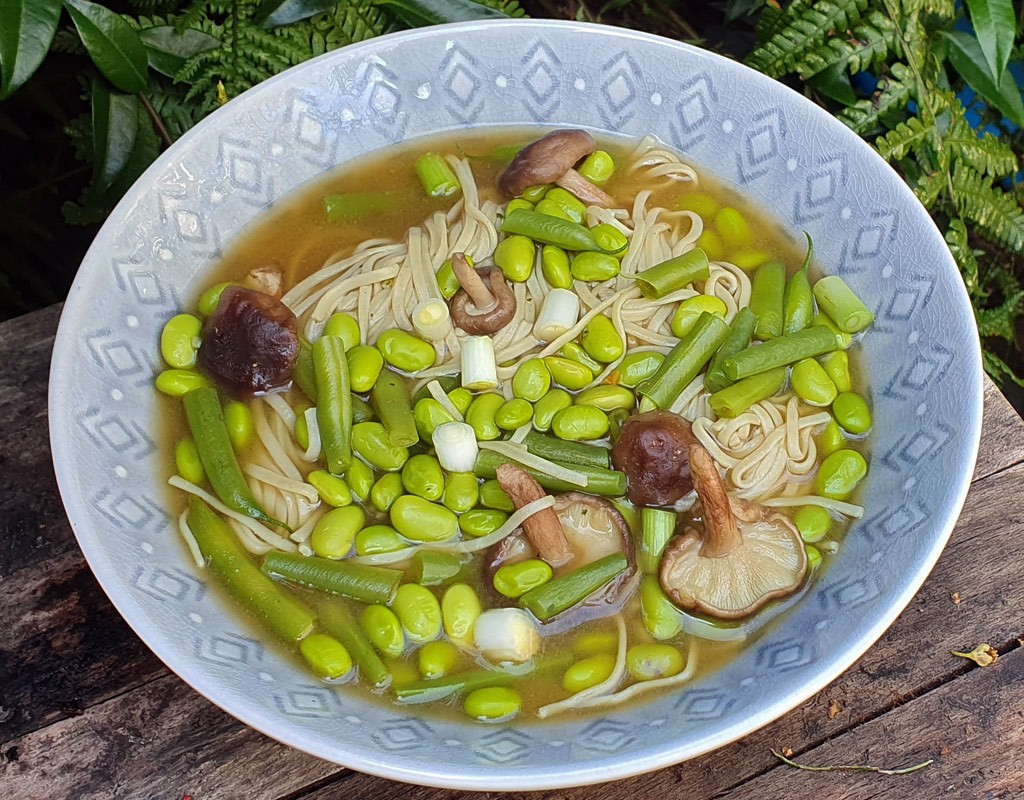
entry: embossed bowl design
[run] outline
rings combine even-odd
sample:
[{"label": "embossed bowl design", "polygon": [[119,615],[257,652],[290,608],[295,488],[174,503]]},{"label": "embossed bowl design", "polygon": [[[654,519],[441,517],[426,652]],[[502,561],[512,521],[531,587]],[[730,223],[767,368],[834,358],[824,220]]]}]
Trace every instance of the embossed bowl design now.
[{"label": "embossed bowl design", "polygon": [[[600,26],[532,21],[460,24],[386,36],[317,58],[236,98],[167,150],[126,195],[97,236],[71,291],[58,330],[50,383],[50,429],[57,477],[69,517],[91,568],[121,614],[161,659],[195,689],[247,724],[294,747],[365,772],[431,785],[477,789],[540,789],[598,782],[650,770],[712,750],[779,717],[838,677],[884,632],[918,589],[946,543],[966,494],[978,444],[982,403],[980,353],[969,302],[953,262],[930,218],[894,172],[851,132],[801,96],[736,63],[669,40]],[[784,620],[723,669],[682,690],[596,718],[495,726],[439,721],[328,689],[264,646],[219,601],[187,559],[165,507],[166,458],[153,439],[159,331],[242,227],[275,200],[338,164],[401,140],[445,130],[526,123],[581,126],[634,138],[651,132],[772,210],[793,233],[810,231],[822,263],[845,278],[877,314],[864,348],[876,424],[863,519],[854,524],[833,563]]]}]

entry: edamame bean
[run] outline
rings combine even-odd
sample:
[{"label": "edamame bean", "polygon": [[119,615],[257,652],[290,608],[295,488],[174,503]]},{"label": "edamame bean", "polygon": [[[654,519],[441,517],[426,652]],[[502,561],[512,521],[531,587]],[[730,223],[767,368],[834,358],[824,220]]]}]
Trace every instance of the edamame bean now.
[{"label": "edamame bean", "polygon": [[348,650],[337,640],[324,634],[312,633],[304,638],[299,644],[300,653],[311,668],[319,677],[330,680],[336,679],[344,676],[352,669],[353,663]]},{"label": "edamame bean", "polygon": [[731,258],[734,264],[745,271],[750,271],[755,269],[771,259],[771,254],[761,249],[752,248],[738,251],[732,254]]},{"label": "edamame bean", "polygon": [[442,424],[455,421],[451,415],[438,401],[431,397],[426,397],[417,401],[414,407],[414,420],[421,441],[431,442],[434,430]]},{"label": "edamame bean", "polygon": [[368,502],[375,478],[372,469],[364,462],[358,459],[353,459],[350,464],[345,476],[346,482],[352,494],[362,502]]},{"label": "edamame bean", "polygon": [[626,355],[612,374],[618,384],[632,389],[655,374],[661,366],[665,356],[657,352],[634,352]]},{"label": "edamame bean", "polygon": [[462,514],[458,520],[459,527],[464,534],[474,537],[479,537],[491,534],[504,524],[509,515],[503,511],[494,509],[473,509]]},{"label": "edamame bean", "polygon": [[721,261],[725,254],[725,246],[719,234],[707,226],[697,240],[696,245],[704,251],[710,261]]},{"label": "edamame bean", "polygon": [[618,634],[614,631],[597,631],[582,634],[573,641],[572,648],[573,654],[579,657],[587,657],[604,653],[616,653],[618,645]]},{"label": "edamame bean", "polygon": [[551,426],[551,430],[558,438],[575,441],[599,439],[607,435],[610,425],[607,414],[595,406],[587,405],[575,405],[560,411],[554,415]]},{"label": "edamame bean", "polygon": [[503,396],[495,393],[485,393],[477,396],[471,404],[465,415],[465,422],[472,427],[479,441],[488,441],[498,439],[501,433],[495,421],[495,416],[498,410],[505,402]]},{"label": "edamame bean", "polygon": [[544,198],[550,188],[552,188],[551,184],[545,184],[532,187],[529,187],[522,192],[521,197],[528,202],[535,204]]},{"label": "edamame bean", "polygon": [[811,322],[812,326],[819,326],[827,328],[833,333],[836,338],[837,348],[841,350],[848,349],[852,344],[852,335],[840,330],[830,318],[826,314],[817,313]]},{"label": "edamame bean", "polygon": [[522,198],[514,198],[506,204],[505,211],[506,216],[516,209],[530,210],[534,210],[534,204],[531,202]]},{"label": "edamame bean", "polygon": [[836,350],[822,357],[820,362],[824,370],[835,385],[838,392],[842,393],[851,391],[852,384],[849,366],[849,358],[847,352],[840,350]]},{"label": "edamame bean", "polygon": [[522,699],[513,688],[494,686],[475,689],[466,696],[463,707],[465,713],[470,717],[479,721],[488,721],[493,722],[510,720],[520,713],[522,705]]},{"label": "edamame bean", "polygon": [[343,341],[344,349],[347,351],[360,344],[361,340],[361,333],[357,319],[346,313],[341,312],[330,315],[324,327],[323,336],[339,336]]},{"label": "edamame bean", "polygon": [[580,363],[590,369],[595,375],[601,371],[602,365],[593,359],[581,345],[575,342],[568,342],[558,351],[558,355]]},{"label": "edamame bean", "polygon": [[536,252],[536,246],[533,241],[525,236],[513,234],[499,242],[493,254],[494,264],[498,266],[509,281],[516,283],[523,283],[529,278],[533,271]]},{"label": "edamame bean", "polygon": [[820,565],[822,561],[822,555],[820,550],[812,544],[805,545],[808,568],[809,571],[812,571]]},{"label": "edamame bean", "polygon": [[[449,300],[457,294],[461,286],[454,273],[451,259],[446,259],[436,273],[436,278],[439,291],[444,299]],[[474,266],[473,260],[467,256],[467,260],[470,266]]]},{"label": "edamame bean", "polygon": [[529,559],[516,563],[503,565],[496,570],[493,577],[493,585],[496,591],[509,598],[518,598],[528,591],[549,581],[553,576],[553,570],[547,562],[539,559]]},{"label": "edamame bean", "polygon": [[368,606],[363,610],[360,620],[362,628],[373,645],[384,655],[394,658],[401,656],[405,646],[405,638],[400,620],[392,610],[384,606],[374,604]]},{"label": "edamame bean", "polygon": [[434,594],[427,588],[416,584],[409,583],[399,586],[391,603],[391,608],[397,616],[409,640],[415,643],[427,642],[437,638],[442,628],[442,617],[440,605]]},{"label": "edamame bean", "polygon": [[443,677],[453,672],[458,665],[461,658],[461,654],[458,648],[451,643],[444,640],[429,642],[421,647],[417,656],[418,666],[420,673],[424,679],[433,679]]},{"label": "edamame bean", "polygon": [[818,436],[818,451],[820,456],[825,457],[846,446],[846,439],[838,423],[834,419],[829,422]]},{"label": "edamame bean", "polygon": [[551,374],[548,368],[540,358],[531,358],[522,362],[517,369],[512,380],[512,389],[514,397],[523,399],[532,403],[537,401],[550,389],[551,381]]},{"label": "edamame bean", "polygon": [[611,675],[615,665],[615,656],[609,653],[603,653],[582,659],[569,667],[564,674],[562,680],[562,686],[569,694],[574,694],[597,685],[608,679]]},{"label": "edamame bean", "polygon": [[730,207],[723,207],[715,214],[714,223],[716,229],[722,240],[725,247],[731,250],[749,247],[753,244],[753,233],[747,221],[737,209]]},{"label": "edamame bean", "polygon": [[459,387],[451,390],[447,394],[448,398],[459,412],[460,414],[465,415],[474,398],[471,391],[463,387]]},{"label": "edamame bean", "polygon": [[671,322],[672,335],[682,338],[691,331],[702,313],[706,312],[724,319],[727,312],[726,304],[718,297],[706,295],[699,295],[683,300],[678,306]]},{"label": "edamame bean", "polygon": [[826,509],[819,506],[806,505],[799,508],[793,516],[793,521],[805,542],[812,543],[820,541],[829,533],[833,523],[833,519]]},{"label": "edamame bean", "polygon": [[351,395],[352,415],[353,425],[362,422],[375,420],[375,415],[368,402],[367,402],[357,395]]},{"label": "edamame bean", "polygon": [[384,358],[380,351],[377,347],[366,345],[356,345],[346,351],[346,359],[348,363],[351,390],[356,393],[365,394],[373,389],[384,366]]},{"label": "edamame bean", "polygon": [[586,206],[577,197],[561,187],[556,186],[549,190],[545,197],[545,201],[549,201],[559,206],[566,217],[577,223],[582,223],[586,213]]},{"label": "edamame bean", "polygon": [[815,359],[809,358],[798,362],[793,366],[790,377],[793,390],[798,397],[811,405],[825,407],[831,404],[837,397],[837,388],[824,369]]},{"label": "edamame bean", "polygon": [[612,441],[616,440],[620,433],[622,427],[631,415],[630,412],[623,409],[617,409],[608,413],[610,426],[609,435]]},{"label": "edamame bean", "polygon": [[832,405],[833,415],[840,426],[846,431],[852,434],[863,434],[868,432],[872,425],[871,413],[865,400],[858,394],[851,392],[843,392],[836,397]]},{"label": "edamame bean", "polygon": [[449,473],[446,479],[442,501],[445,506],[456,513],[466,512],[475,507],[479,500],[479,484],[476,476],[472,473]]},{"label": "edamame bean", "polygon": [[224,405],[223,411],[225,423],[227,427],[229,437],[236,452],[244,450],[251,441],[254,433],[254,420],[248,404],[240,401],[230,401]]},{"label": "edamame bean", "polygon": [[459,525],[456,515],[443,506],[428,501],[418,496],[404,495],[396,500],[390,510],[391,525],[401,534],[408,539],[419,542],[436,542],[445,541],[452,538],[458,533]]},{"label": "edamame bean", "polygon": [[575,219],[568,209],[545,196],[545,197],[538,201],[534,209],[538,213],[579,224],[580,220]]},{"label": "edamame bean", "polygon": [[352,447],[355,452],[372,466],[378,469],[390,472],[399,470],[405,463],[410,455],[406,447],[397,447],[392,445],[387,431],[382,424],[375,422],[364,422],[352,426]]},{"label": "edamame bean", "polygon": [[594,251],[586,251],[577,254],[571,261],[571,274],[576,280],[598,282],[608,280],[617,276],[620,270],[620,262],[613,256],[605,253]]},{"label": "edamame bean", "polygon": [[515,511],[515,507],[508,495],[502,490],[499,483],[495,479],[486,480],[480,485],[479,492],[479,503],[486,508],[509,512]]},{"label": "edamame bean", "polygon": [[685,194],[679,198],[676,204],[676,209],[684,211],[690,211],[697,214],[703,218],[709,220],[713,218],[720,206],[719,202],[710,195],[700,192],[694,192]]},{"label": "edamame bean", "polygon": [[324,558],[342,558],[349,554],[356,535],[365,526],[365,515],[359,506],[352,505],[333,509],[322,516],[315,525],[309,540],[315,554]]},{"label": "edamame bean", "polygon": [[545,432],[550,429],[552,420],[556,413],[572,405],[572,396],[560,389],[552,389],[534,404],[533,426],[540,431]]},{"label": "edamame bean", "polygon": [[391,659],[386,663],[386,667],[391,677],[391,687],[396,688],[415,683],[421,679],[417,667],[409,661],[402,659]]},{"label": "edamame bean", "polygon": [[194,440],[187,436],[179,440],[175,448],[175,463],[178,474],[187,481],[197,485],[202,484],[205,478],[205,474]]},{"label": "edamame bean", "polygon": [[221,295],[226,288],[232,284],[229,282],[221,282],[211,286],[202,293],[197,304],[198,311],[205,317],[212,315],[219,303]]},{"label": "edamame bean", "polygon": [[382,332],[378,338],[376,344],[383,357],[384,361],[396,369],[408,373],[412,373],[429,368],[434,365],[436,355],[433,345],[405,331],[398,329],[389,329]]},{"label": "edamame bean", "polygon": [[294,426],[294,436],[297,443],[303,450],[307,450],[309,446],[309,442],[308,423],[304,414],[296,414]]},{"label": "edamame bean", "polygon": [[533,406],[526,399],[514,398],[501,405],[495,415],[495,424],[501,429],[507,431],[513,431],[531,422],[533,413]]},{"label": "edamame bean", "polygon": [[323,470],[313,470],[307,477],[307,481],[317,490],[318,494],[323,502],[333,507],[338,508],[351,505],[353,501],[352,493],[346,481]]},{"label": "edamame bean", "polygon": [[572,278],[568,254],[562,249],[553,245],[544,245],[541,254],[541,268],[543,277],[552,288],[570,289],[572,285]]},{"label": "edamame bean", "polygon": [[684,666],[684,659],[681,653],[676,648],[666,644],[639,644],[629,648],[626,654],[626,663],[629,674],[637,681],[643,681],[671,677],[681,672]]},{"label": "edamame bean", "polygon": [[364,556],[397,551],[407,547],[406,543],[392,527],[385,525],[372,525],[364,528],[356,534],[354,541],[355,552],[359,556]]},{"label": "edamame bean", "polygon": [[433,456],[426,454],[418,454],[409,458],[401,470],[402,483],[406,491],[411,494],[430,501],[440,500],[444,492],[444,476],[438,460]]},{"label": "edamame bean", "polygon": [[557,356],[549,356],[542,359],[548,369],[554,382],[560,386],[573,391],[581,390],[594,380],[594,373],[581,363],[565,358]]},{"label": "edamame bean", "polygon": [[635,407],[635,398],[632,392],[623,386],[603,384],[588,388],[578,394],[575,401],[577,405],[591,405],[603,411],[609,412],[619,409],[630,411]]},{"label": "edamame bean", "polygon": [[379,511],[383,513],[389,512],[396,500],[404,494],[404,487],[400,474],[396,472],[383,475],[372,487],[370,497],[372,505]]},{"label": "edamame bean", "polygon": [[595,240],[602,250],[613,255],[619,255],[628,247],[629,241],[625,235],[618,229],[612,225],[607,223],[601,223],[590,229]]},{"label": "edamame bean", "polygon": [[598,185],[603,185],[611,178],[615,170],[615,164],[613,158],[606,150],[596,150],[586,157],[578,169],[579,174]]},{"label": "edamame bean", "polygon": [[190,314],[178,314],[169,319],[162,329],[160,341],[161,354],[165,362],[172,368],[190,368],[195,366],[197,357],[197,345],[202,329],[202,320]]},{"label": "edamame bean", "polygon": [[209,386],[209,381],[200,373],[192,370],[176,369],[168,369],[160,373],[155,380],[155,386],[161,393],[174,397],[181,397],[194,389]]},{"label": "edamame bean", "polygon": [[474,589],[466,583],[454,584],[447,588],[442,598],[441,606],[444,631],[449,638],[458,641],[472,640],[473,628],[482,611],[481,603]]},{"label": "edamame bean", "polygon": [[658,640],[670,639],[679,634],[682,629],[682,619],[679,612],[664,593],[655,575],[647,575],[641,581],[640,590],[641,616],[645,627],[652,637]]},{"label": "edamame bean", "polygon": [[848,449],[841,449],[831,454],[822,461],[814,480],[815,491],[822,496],[843,500],[849,497],[866,474],[868,465],[862,455],[856,451]]},{"label": "edamame bean", "polygon": [[602,364],[609,364],[622,356],[625,348],[625,343],[612,322],[607,316],[599,314],[590,320],[586,326],[581,337],[581,344],[584,350],[596,361]]}]

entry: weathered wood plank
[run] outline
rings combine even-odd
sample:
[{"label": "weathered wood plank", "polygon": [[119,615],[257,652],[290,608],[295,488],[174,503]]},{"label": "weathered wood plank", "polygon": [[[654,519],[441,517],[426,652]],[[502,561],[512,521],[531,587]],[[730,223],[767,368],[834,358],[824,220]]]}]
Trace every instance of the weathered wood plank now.
[{"label": "weathered wood plank", "polygon": [[985,386],[984,414],[979,452],[973,479],[978,480],[1015,464],[1024,462],[1024,423],[1021,418],[991,380],[986,376],[984,380]]},{"label": "weathered wood plank", "polygon": [[0,363],[5,366],[0,372],[0,423],[5,431],[10,430],[9,424],[21,425],[39,419],[45,419],[50,355],[62,306],[56,305],[0,324]]}]

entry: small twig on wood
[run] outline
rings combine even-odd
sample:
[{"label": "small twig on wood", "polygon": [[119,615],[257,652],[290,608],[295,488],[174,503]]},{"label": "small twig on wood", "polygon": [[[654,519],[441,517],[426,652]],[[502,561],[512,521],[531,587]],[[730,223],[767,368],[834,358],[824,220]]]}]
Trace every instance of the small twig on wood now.
[{"label": "small twig on wood", "polygon": [[933,763],[934,759],[930,759],[922,763],[901,769],[887,769],[869,765],[834,765],[816,766],[797,763],[772,748],[771,753],[788,765],[801,770],[818,772],[837,771],[850,771],[871,772],[886,775],[899,775],[908,774],[922,769]]},{"label": "small twig on wood", "polygon": [[144,107],[151,119],[156,130],[167,147],[170,147],[174,141],[160,116],[144,93],[140,93],[139,97]]}]

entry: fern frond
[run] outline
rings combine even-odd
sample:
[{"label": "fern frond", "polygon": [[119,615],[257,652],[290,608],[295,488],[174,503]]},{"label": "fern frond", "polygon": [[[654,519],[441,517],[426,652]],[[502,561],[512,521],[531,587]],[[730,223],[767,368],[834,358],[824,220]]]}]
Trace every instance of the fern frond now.
[{"label": "fern frond", "polygon": [[893,130],[875,140],[875,147],[886,161],[900,160],[905,157],[907,153],[917,148],[928,138],[932,131],[923,124],[918,117],[910,117],[904,122],[899,122]]},{"label": "fern frond", "polygon": [[1019,254],[1024,254],[1024,211],[1018,206],[1013,195],[991,185],[992,180],[959,162],[953,172],[954,203],[960,214],[974,223],[978,232],[990,240],[1003,245]]},{"label": "fern frond", "polygon": [[943,145],[948,148],[952,158],[959,160],[976,172],[993,177],[999,177],[1015,173],[1018,168],[1018,160],[1010,145],[989,133],[979,137],[977,132],[971,125],[961,118],[952,124],[943,138]]},{"label": "fern frond", "polygon": [[869,0],[796,0],[785,10],[786,22],[782,29],[773,34],[769,40],[755,49],[747,59],[748,65],[772,77],[778,77],[790,70],[835,31],[845,31],[855,24],[869,5]]},{"label": "fern frond", "polygon": [[913,185],[913,190],[918,199],[926,208],[930,208],[935,204],[947,185],[946,174],[943,170],[927,173],[923,173]]},{"label": "fern frond", "polygon": [[340,4],[331,10],[315,16],[308,23],[308,32],[311,50],[315,53],[331,50],[380,35],[393,29],[393,23],[381,5],[376,4],[374,0],[349,0]]},{"label": "fern frond", "polygon": [[970,246],[966,226],[962,219],[952,219],[944,237],[948,247],[959,267],[969,294],[973,298],[980,294],[982,299],[987,296],[987,292],[980,288],[978,279],[979,271],[976,253]]},{"label": "fern frond", "polygon": [[826,41],[823,47],[812,50],[794,67],[802,78],[806,79],[826,69],[834,68],[854,74],[881,64],[891,54],[901,58],[902,53],[900,31],[894,22],[886,15],[878,11],[873,11],[844,36],[837,34]]},{"label": "fern frond", "polygon": [[1017,375],[1012,369],[1004,360],[994,353],[987,349],[984,349],[982,355],[985,372],[998,384],[1005,385],[1005,381],[1009,380],[1019,386],[1024,386],[1024,379]]},{"label": "fern frond", "polygon": [[787,23],[787,15],[780,6],[765,4],[760,17],[756,25],[756,37],[759,45],[763,45],[784,29]]},{"label": "fern frond", "polygon": [[78,34],[70,29],[63,29],[57,31],[51,44],[51,51],[75,55],[87,55],[87,51],[82,43]]},{"label": "fern frond", "polygon": [[863,135],[869,134],[882,124],[882,120],[888,115],[904,108],[914,96],[916,87],[913,76],[906,65],[898,62],[891,66],[891,75],[879,81],[878,91],[870,98],[857,101],[854,105],[844,109],[836,116],[855,132]]},{"label": "fern frond", "polygon": [[983,337],[998,337],[1008,341],[1013,341],[1016,320],[1024,309],[1024,291],[1018,291],[1008,297],[997,306],[988,308],[977,308],[975,314],[979,335]]},{"label": "fern frond", "polygon": [[930,15],[946,20],[952,20],[956,15],[956,9],[954,0],[924,0],[921,3],[921,10]]}]

